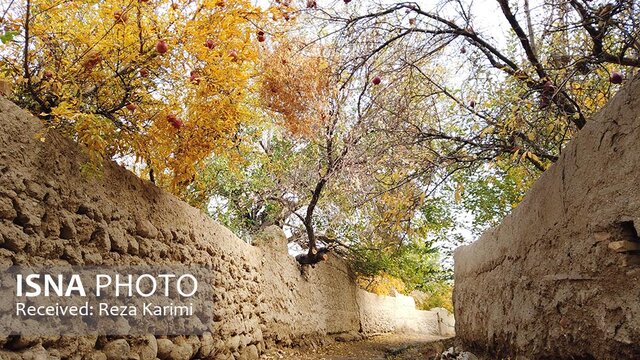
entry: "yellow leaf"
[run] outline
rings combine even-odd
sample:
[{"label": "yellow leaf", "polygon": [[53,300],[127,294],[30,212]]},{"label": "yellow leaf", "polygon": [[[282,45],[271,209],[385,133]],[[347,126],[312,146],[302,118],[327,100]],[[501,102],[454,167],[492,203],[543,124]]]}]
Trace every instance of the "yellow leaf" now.
[{"label": "yellow leaf", "polygon": [[52,109],[51,114],[52,116],[56,117],[67,118],[67,119],[71,118],[74,114],[73,105],[67,101],[63,101],[56,107]]},{"label": "yellow leaf", "polygon": [[527,156],[533,160],[539,162],[540,162],[540,159],[533,153],[529,152],[526,154],[528,154]]},{"label": "yellow leaf", "polygon": [[510,158],[512,162],[513,161],[516,161],[517,157],[518,158],[520,151],[519,149],[514,152],[513,153]]},{"label": "yellow leaf", "polygon": [[489,134],[493,133],[495,129],[494,126],[489,126],[484,129],[483,130],[480,134],[480,136],[488,135]]}]

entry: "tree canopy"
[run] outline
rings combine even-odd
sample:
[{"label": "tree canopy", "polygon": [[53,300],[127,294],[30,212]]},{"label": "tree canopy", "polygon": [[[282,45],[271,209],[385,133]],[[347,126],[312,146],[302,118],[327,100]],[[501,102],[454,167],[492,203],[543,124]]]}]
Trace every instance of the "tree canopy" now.
[{"label": "tree canopy", "polygon": [[406,291],[448,292],[440,285],[448,278],[441,257],[464,239],[460,227],[477,234],[498,221],[518,203],[536,178],[559,158],[564,146],[640,66],[640,4],[630,0],[603,1],[597,0],[498,0],[480,5],[464,0],[443,0],[438,2],[350,1],[281,1],[254,3],[248,0],[19,0],[0,6],[0,79],[13,85],[9,97],[84,146],[97,165],[102,158],[114,159],[211,214],[248,241],[267,224],[281,226],[305,263],[314,263],[326,249],[348,260],[360,275],[363,286],[382,289],[400,279]]},{"label": "tree canopy", "polygon": [[2,49],[1,73],[14,83],[13,99],[42,118],[53,128],[58,128],[75,138],[95,157],[129,157],[144,167],[146,176],[179,194],[196,178],[198,165],[211,154],[225,154],[241,144],[246,127],[260,121],[255,102],[256,66],[266,31],[279,23],[276,17],[283,13],[278,6],[264,10],[254,6],[247,0],[152,1],[148,0],[99,1],[91,0],[24,0],[13,2],[3,10],[4,37],[9,39]]}]

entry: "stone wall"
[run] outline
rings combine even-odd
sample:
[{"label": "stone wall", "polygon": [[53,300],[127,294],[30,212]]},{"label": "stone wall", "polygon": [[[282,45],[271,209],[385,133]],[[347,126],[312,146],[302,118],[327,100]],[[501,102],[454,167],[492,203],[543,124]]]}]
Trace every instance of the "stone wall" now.
[{"label": "stone wall", "polygon": [[459,248],[455,253],[455,279],[454,300],[457,338],[469,348],[485,352],[497,358],[517,354],[533,359],[640,359],[640,252],[640,240],[636,231],[640,225],[640,79],[636,78],[624,87],[604,109],[596,115],[563,151],[558,162],[547,170],[535,184],[524,199],[499,226],[488,231],[473,244]]},{"label": "stone wall", "polygon": [[[130,265],[196,265],[210,269],[214,276],[215,294],[211,300],[214,311],[215,324],[202,336],[157,337],[153,336],[121,338],[104,336],[31,338],[23,336],[0,337],[0,359],[58,358],[71,359],[185,359],[196,358],[219,359],[256,359],[267,345],[309,345],[328,340],[328,335],[345,339],[358,339],[361,328],[359,309],[370,305],[358,301],[356,284],[346,264],[336,258],[320,264],[303,276],[295,260],[287,255],[286,242],[281,231],[271,228],[255,241],[255,246],[245,243],[204,214],[113,163],[107,161],[99,175],[92,175],[82,170],[87,160],[78,147],[54,132],[44,133],[40,122],[0,96],[0,266],[32,264],[50,266],[83,265],[123,266]],[[424,322],[428,332],[434,328]]]}]

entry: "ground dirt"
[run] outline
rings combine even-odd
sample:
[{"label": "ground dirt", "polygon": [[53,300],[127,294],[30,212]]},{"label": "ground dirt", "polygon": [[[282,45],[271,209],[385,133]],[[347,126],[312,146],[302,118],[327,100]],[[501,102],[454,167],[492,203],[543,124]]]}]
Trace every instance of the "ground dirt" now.
[{"label": "ground dirt", "polygon": [[402,360],[412,360],[417,359],[424,360],[433,359],[453,344],[454,339],[422,334],[391,334],[371,337],[362,341],[350,342],[336,342],[320,348],[290,349],[269,349],[263,359],[288,359],[311,360],[383,360],[387,359]]}]

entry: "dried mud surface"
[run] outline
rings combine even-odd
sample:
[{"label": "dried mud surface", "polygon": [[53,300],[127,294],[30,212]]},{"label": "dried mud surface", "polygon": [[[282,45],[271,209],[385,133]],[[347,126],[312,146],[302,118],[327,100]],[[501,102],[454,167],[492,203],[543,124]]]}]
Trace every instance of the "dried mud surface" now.
[{"label": "dried mud surface", "polygon": [[281,349],[268,350],[263,359],[275,360],[279,359],[320,360],[384,360],[388,359],[399,360],[425,360],[436,359],[442,352],[453,344],[453,339],[448,339],[436,336],[426,336],[422,334],[390,334],[371,337],[362,341],[350,342],[336,342],[319,348]]}]

